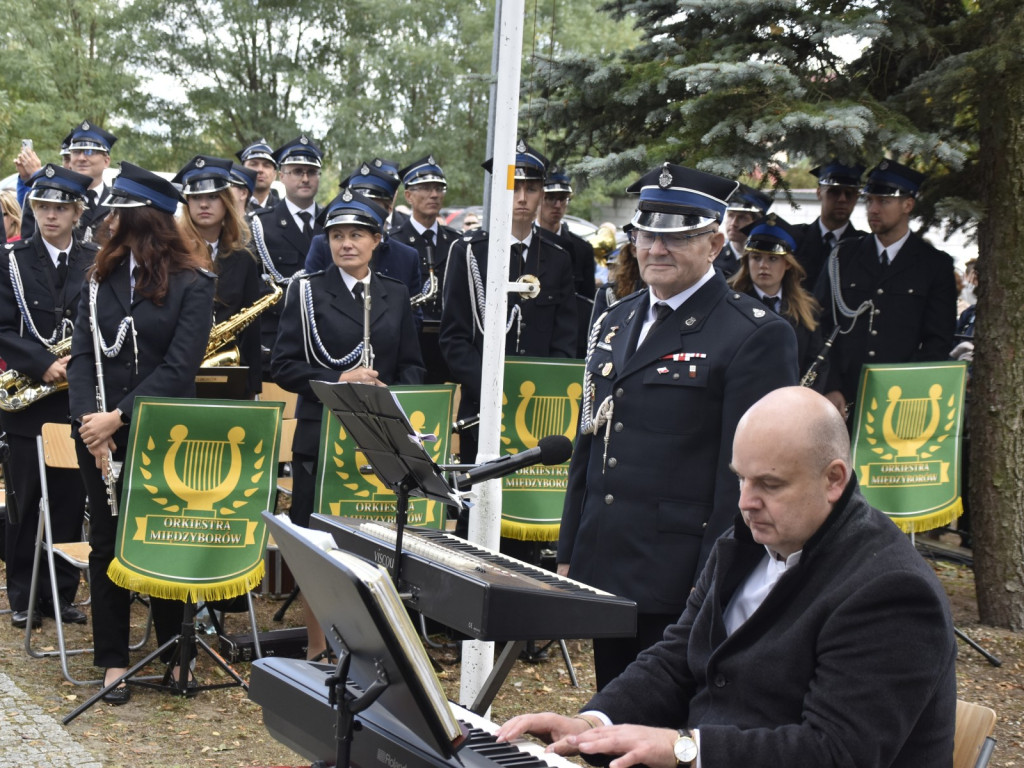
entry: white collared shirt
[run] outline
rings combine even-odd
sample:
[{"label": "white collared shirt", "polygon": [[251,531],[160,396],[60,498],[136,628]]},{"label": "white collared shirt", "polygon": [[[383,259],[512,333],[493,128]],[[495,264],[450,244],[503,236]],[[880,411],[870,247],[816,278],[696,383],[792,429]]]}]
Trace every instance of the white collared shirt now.
[{"label": "white collared shirt", "polygon": [[74,243],[73,237],[69,239],[67,247],[63,249],[58,248],[44,238],[41,239],[55,268],[58,266],[59,254],[63,252],[63,253],[67,254],[67,260],[70,261],[70,250]]},{"label": "white collared shirt", "polygon": [[338,267],[343,281],[345,285],[355,298],[354,286],[358,283],[362,282],[364,285],[364,291],[369,290],[370,273],[362,281],[356,278],[344,270]]},{"label": "white collared shirt", "polygon": [[287,198],[285,198],[285,202],[288,209],[291,214],[293,219],[300,231],[304,229],[304,223],[298,214],[304,212],[309,213],[311,217],[310,224],[311,227],[315,226],[315,220],[316,216],[315,203],[306,208],[300,208]]},{"label": "white collared shirt", "polygon": [[438,226],[436,221],[429,227],[425,227],[416,220],[414,216],[410,216],[409,220],[416,232],[421,236],[425,231],[430,230],[434,236],[434,244],[436,245],[438,241]]},{"label": "white collared shirt", "polygon": [[655,304],[662,303],[669,305],[674,312],[689,298],[693,295],[707,282],[712,279],[715,273],[714,267],[709,265],[708,272],[693,285],[679,293],[667,299],[660,299],[655,295],[652,287],[648,287],[649,295],[649,304],[647,313],[637,341],[637,349],[642,344],[657,316],[655,309]]},{"label": "white collared shirt", "polygon": [[775,553],[766,547],[765,555],[732,597],[724,613],[724,620],[727,634],[731,635],[741,625],[755,612],[785,572],[796,565],[800,561],[802,550],[791,554],[788,558],[782,559]]},{"label": "white collared shirt", "polygon": [[834,230],[830,230],[825,226],[819,217],[818,222],[820,235],[823,239],[830,231],[833,235],[837,243],[841,239],[843,234],[849,226],[849,222]]},{"label": "white collared shirt", "polygon": [[880,260],[883,251],[887,252],[888,261],[891,265],[899,251],[910,237],[910,230],[908,229],[904,236],[895,242],[888,246],[884,246],[880,241],[876,235],[874,238],[876,249],[876,254]]}]

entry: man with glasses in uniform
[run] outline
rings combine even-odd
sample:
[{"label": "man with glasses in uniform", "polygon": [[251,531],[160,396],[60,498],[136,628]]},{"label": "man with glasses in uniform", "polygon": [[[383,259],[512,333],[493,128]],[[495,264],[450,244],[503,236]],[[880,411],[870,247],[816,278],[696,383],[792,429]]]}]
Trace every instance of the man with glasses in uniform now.
[{"label": "man with glasses in uniform", "polygon": [[637,637],[594,640],[595,668],[599,690],[617,676],[643,650],[661,639],[663,630],[678,618],[716,538],[730,526],[738,507],[738,487],[729,466],[732,438],[740,417],[755,401],[776,388],[798,383],[797,344],[791,325],[756,299],[732,290],[712,264],[726,242],[720,226],[736,182],[665,162],[626,190],[641,197],[629,227],[646,290],[621,300],[596,321],[586,361],[580,431],[571,462],[558,546],[558,573],[638,602]]},{"label": "man with glasses in uniform", "polygon": [[818,178],[816,196],[820,203],[820,216],[809,224],[798,225],[793,228],[798,235],[798,243],[795,255],[805,272],[803,287],[809,291],[813,290],[833,248],[840,240],[859,237],[864,234],[849,222],[860,195],[861,177],[866,167],[859,164],[847,166],[834,159],[827,164],[812,169],[811,173]]}]

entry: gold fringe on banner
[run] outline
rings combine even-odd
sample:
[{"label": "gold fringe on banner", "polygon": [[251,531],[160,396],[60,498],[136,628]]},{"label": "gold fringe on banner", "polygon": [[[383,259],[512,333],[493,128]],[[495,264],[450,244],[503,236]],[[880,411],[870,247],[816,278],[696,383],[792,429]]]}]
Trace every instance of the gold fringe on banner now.
[{"label": "gold fringe on banner", "polygon": [[159,598],[194,602],[230,599],[247,593],[258,587],[264,577],[264,564],[261,559],[252,570],[242,576],[222,581],[199,584],[188,584],[181,581],[141,575],[137,572],[126,567],[115,558],[109,565],[107,574],[112,582],[125,589]]},{"label": "gold fringe on banner", "polygon": [[527,541],[553,541],[558,539],[560,525],[558,523],[552,524],[539,524],[508,521],[503,519],[501,523],[501,537]]},{"label": "gold fringe on banner", "polygon": [[905,533],[917,533],[949,525],[959,518],[963,513],[962,498],[957,498],[955,502],[946,508],[930,513],[918,516],[892,517],[894,523]]}]

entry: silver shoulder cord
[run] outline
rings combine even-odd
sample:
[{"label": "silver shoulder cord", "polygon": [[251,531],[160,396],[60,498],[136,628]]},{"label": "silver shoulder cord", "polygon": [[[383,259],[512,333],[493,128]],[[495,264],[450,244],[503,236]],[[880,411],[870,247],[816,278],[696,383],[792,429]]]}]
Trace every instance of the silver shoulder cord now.
[{"label": "silver shoulder cord", "polygon": [[591,434],[596,436],[601,427],[605,426],[604,443],[604,451],[602,463],[602,474],[606,463],[614,405],[613,399],[610,394],[600,403],[595,411],[593,407],[593,400],[596,389],[589,365],[590,359],[596,347],[604,320],[608,314],[607,310],[597,318],[593,324],[588,339],[584,372],[580,430],[581,434]]},{"label": "silver shoulder cord", "polygon": [[[833,321],[836,327],[840,326],[839,315],[853,320],[847,329],[839,331],[843,335],[850,333],[856,325],[856,319],[865,312],[874,309],[873,301],[868,299],[861,303],[855,310],[850,308],[845,302],[841,290],[838,254],[842,240],[833,247],[828,258],[827,266],[832,302]],[[872,310],[869,314],[869,320],[868,333],[872,331],[874,313]]]},{"label": "silver shoulder cord", "polygon": [[[467,264],[467,270],[469,277],[469,293],[470,303],[476,329],[482,336],[483,332],[485,299],[485,292],[483,282],[480,275],[478,263],[472,251],[472,245],[468,243],[466,252]],[[517,327],[517,338],[521,321],[521,308],[517,303],[511,310],[505,330],[506,335],[511,329],[514,323]]]},{"label": "silver shoulder cord", "polygon": [[332,368],[336,370],[351,370],[361,365],[364,346],[362,341],[349,353],[341,358],[334,358],[329,354],[324,346],[316,325],[311,288],[308,277],[303,273],[297,273],[293,279],[297,279],[302,320],[301,324],[303,336],[306,361],[327,368]]},{"label": "silver shoulder cord", "polygon": [[66,334],[73,330],[73,325],[70,319],[65,317],[55,328],[52,335],[48,339],[44,339],[36,327],[25,301],[23,285],[16,258],[12,251],[9,262],[9,274],[17,306],[22,318],[22,325],[27,328],[31,335],[46,347],[50,347],[59,340],[66,338]]},{"label": "silver shoulder cord", "polygon": [[259,216],[253,215],[250,220],[250,228],[253,244],[256,249],[259,258],[269,276],[277,283],[281,285],[288,285],[292,280],[305,275],[305,270],[299,270],[293,277],[285,277],[276,269],[265,243],[263,228]]},{"label": "silver shoulder cord", "polygon": [[[118,326],[115,340],[112,345],[107,345],[95,320],[93,331],[98,347],[107,358],[114,358],[120,353],[129,328],[132,335],[135,372],[138,373],[138,356],[137,335],[133,318],[130,314],[122,319]],[[94,277],[90,278],[89,291],[90,311],[94,316],[96,306],[98,289],[99,285]]]}]

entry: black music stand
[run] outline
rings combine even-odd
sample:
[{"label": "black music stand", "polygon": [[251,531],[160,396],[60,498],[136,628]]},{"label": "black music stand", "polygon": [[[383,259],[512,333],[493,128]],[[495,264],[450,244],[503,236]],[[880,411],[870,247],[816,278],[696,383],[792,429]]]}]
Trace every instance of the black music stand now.
[{"label": "black music stand", "polygon": [[462,505],[461,498],[444,477],[441,470],[432,460],[394,395],[387,388],[355,383],[310,381],[310,385],[323,404],[341,421],[349,435],[363,453],[379,480],[396,494],[396,554],[392,576],[394,583],[399,585],[403,531],[408,519],[408,500],[410,495],[435,500],[444,504]]},{"label": "black music stand", "polygon": [[222,399],[243,400],[247,399],[249,366],[212,366],[200,368],[195,378],[196,390],[196,397],[203,399]]},{"label": "black music stand", "polygon": [[[454,717],[421,644],[392,584],[384,577],[378,586],[390,591],[396,611],[389,613],[372,591],[373,586],[348,565],[328,552],[335,548],[330,534],[303,529],[264,511],[264,519],[319,622],[340,648],[335,674],[325,682],[331,687],[329,701],[337,710],[337,750],[335,766],[349,766],[355,714],[376,703],[388,718],[398,722],[445,758],[452,757],[465,740],[465,733]],[[374,572],[378,567],[348,552],[340,556],[363,563]],[[447,724],[437,712],[441,706],[451,716]],[[255,661],[257,666],[272,659]]]}]

